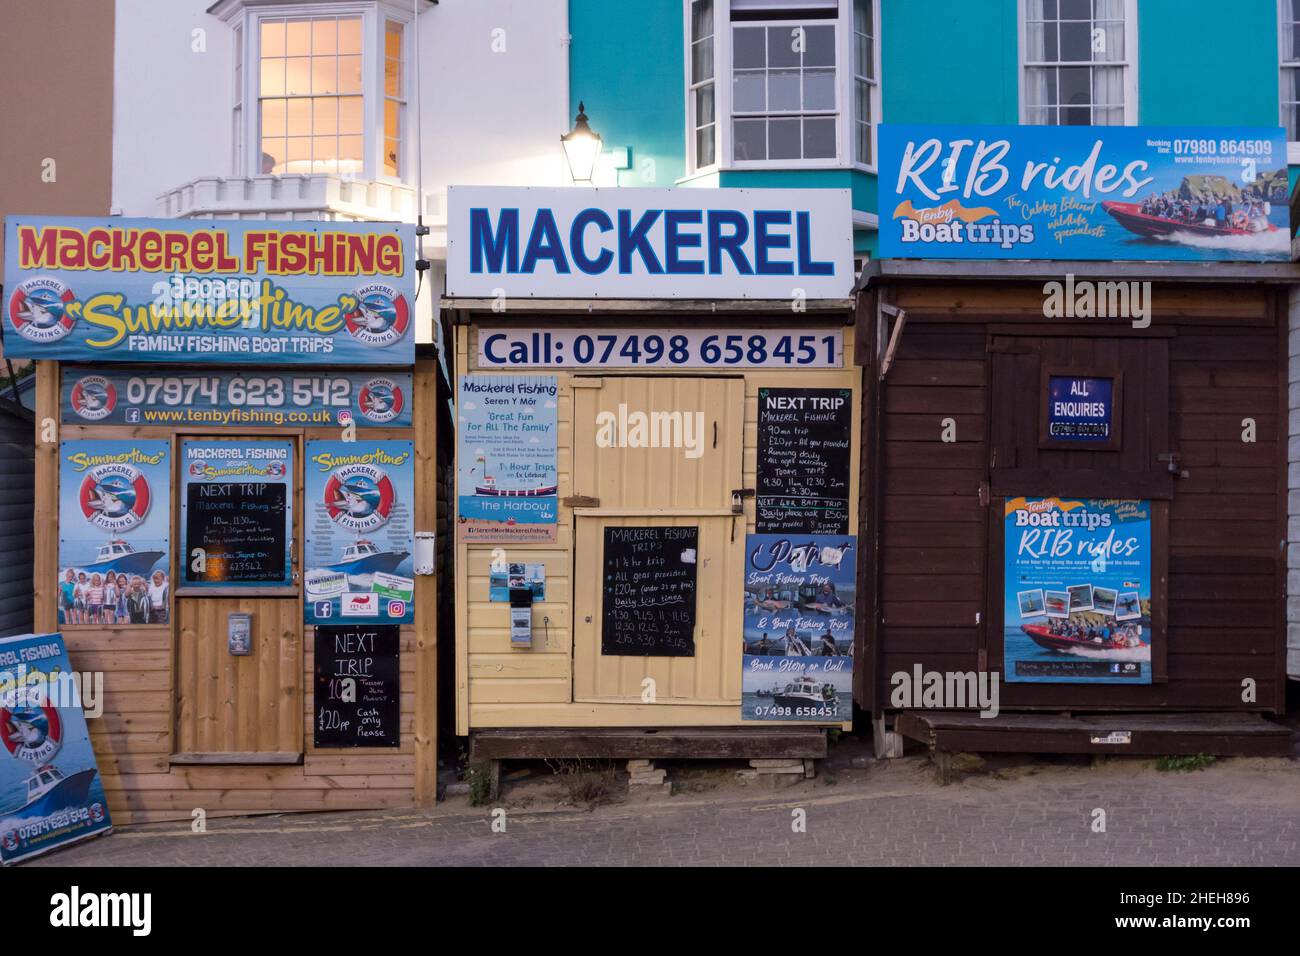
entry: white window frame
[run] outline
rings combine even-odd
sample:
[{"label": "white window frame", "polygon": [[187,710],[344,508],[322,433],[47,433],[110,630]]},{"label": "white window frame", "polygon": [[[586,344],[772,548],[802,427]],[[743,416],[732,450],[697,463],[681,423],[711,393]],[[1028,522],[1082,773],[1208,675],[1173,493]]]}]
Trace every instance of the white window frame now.
[{"label": "white window frame", "polygon": [[[691,74],[691,0],[683,0],[684,91],[685,95],[687,179],[723,171],[801,169],[854,169],[875,173],[878,166],[859,163],[854,155],[853,81],[854,77],[852,1],[839,0],[835,18],[801,20],[791,19],[737,21],[738,25],[755,26],[826,24],[835,28],[836,156],[832,158],[741,160],[733,159],[732,64],[731,19],[730,0],[713,0],[715,163],[702,167],[698,166],[694,139],[695,121]],[[876,34],[873,52],[876,81],[873,87],[873,154],[878,160],[877,131],[881,119],[882,99],[880,2],[872,0]]]},{"label": "white window frame", "polygon": [[362,20],[363,120],[363,167],[361,173],[318,173],[289,175],[335,175],[345,179],[359,179],[405,185],[414,180],[411,172],[415,151],[411,136],[402,135],[398,168],[407,172],[400,178],[386,175],[383,165],[384,129],[384,42],[387,23],[394,20],[402,25],[403,61],[402,88],[408,101],[407,112],[410,116],[409,91],[413,81],[410,54],[413,28],[412,9],[380,0],[354,0],[350,2],[326,0],[249,7],[235,1],[226,17],[233,27],[237,22],[243,40],[242,139],[242,159],[234,169],[234,175],[244,177],[272,175],[261,172],[260,71],[260,45],[261,25],[264,20],[307,19],[326,17],[358,17]]},{"label": "white window frame", "polygon": [[[1125,26],[1125,58],[1121,61],[1107,61],[1099,65],[1124,67],[1125,81],[1124,126],[1137,126],[1140,114],[1138,99],[1139,85],[1138,81],[1139,59],[1137,0],[1125,0],[1124,12]],[[1028,125],[1025,82],[1027,66],[1056,65],[1060,60],[1051,64],[1027,63],[1025,57],[1027,42],[1027,12],[1025,0],[1017,0],[1018,117],[1021,124]]]},{"label": "white window frame", "polygon": [[[1283,24],[1293,22],[1287,10],[1290,0],[1278,0],[1277,7],[1278,56],[1279,66],[1278,88],[1279,96],[1279,124],[1285,130],[1287,126],[1282,114],[1283,104],[1287,91],[1285,79],[1291,70],[1300,71],[1300,59],[1288,61],[1285,58],[1285,42],[1283,34]],[[1288,165],[1300,164],[1300,141],[1289,140],[1287,144],[1287,159]]]},{"label": "white window frame", "polygon": [[[882,90],[882,32],[880,0],[871,0],[873,7],[873,27],[874,31],[872,47],[874,81],[871,85],[871,147],[873,162],[869,164],[860,162],[854,153],[856,142],[856,126],[854,86],[857,77],[854,45],[853,0],[843,0],[842,5],[848,7],[846,34],[848,42],[849,67],[844,91],[845,101],[849,104],[847,129],[849,156],[852,166],[858,170],[875,174],[878,170],[878,129],[882,120],[883,99]],[[841,9],[841,19],[846,11]]]}]

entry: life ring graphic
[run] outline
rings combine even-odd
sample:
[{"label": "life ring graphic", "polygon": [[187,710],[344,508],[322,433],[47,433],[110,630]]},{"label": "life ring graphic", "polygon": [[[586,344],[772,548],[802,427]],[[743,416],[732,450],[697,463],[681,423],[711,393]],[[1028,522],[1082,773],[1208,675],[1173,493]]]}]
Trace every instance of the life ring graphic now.
[{"label": "life ring graphic", "polygon": [[17,706],[0,708],[0,741],[12,757],[38,765],[46,764],[61,750],[63,730],[57,709],[47,703],[42,705]]},{"label": "life ring graphic", "polygon": [[36,276],[19,283],[10,297],[8,312],[11,325],[23,337],[36,343],[50,343],[60,340],[71,332],[77,320],[68,308],[75,300],[75,295],[66,284],[55,278],[44,276]]},{"label": "life ring graphic", "polygon": [[404,395],[400,386],[389,378],[375,378],[367,382],[361,389],[358,395],[358,407],[362,416],[373,423],[385,423],[393,420],[400,415],[404,406]]},{"label": "life ring graphic", "polygon": [[371,283],[354,290],[350,296],[341,297],[340,301],[345,310],[345,323],[349,333],[355,340],[368,347],[387,347],[405,338],[410,319],[410,310],[405,296],[392,287],[382,283]]},{"label": "life ring graphic", "polygon": [[331,474],[324,491],[324,503],[331,520],[352,532],[368,532],[383,525],[389,520],[396,497],[391,480],[383,470],[369,464],[353,464],[338,468]]},{"label": "life ring graphic", "polygon": [[112,414],[116,406],[117,396],[115,387],[109,379],[98,375],[87,375],[76,381],[70,395],[70,403],[75,414],[84,420],[97,421],[105,418]]},{"label": "life ring graphic", "polygon": [[84,478],[78,494],[83,515],[90,524],[103,530],[116,533],[127,531],[141,524],[147,515],[151,500],[150,486],[142,473],[132,465],[112,463],[93,468]]}]

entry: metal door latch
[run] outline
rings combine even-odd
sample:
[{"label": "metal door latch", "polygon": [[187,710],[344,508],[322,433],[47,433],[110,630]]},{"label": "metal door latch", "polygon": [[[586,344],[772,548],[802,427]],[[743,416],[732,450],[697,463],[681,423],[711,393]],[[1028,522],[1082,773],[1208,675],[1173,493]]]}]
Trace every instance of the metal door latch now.
[{"label": "metal door latch", "polygon": [[1176,477],[1187,479],[1189,476],[1189,471],[1177,468],[1181,457],[1179,453],[1170,452],[1158,455],[1158,461],[1165,462],[1168,464],[1168,472]]}]

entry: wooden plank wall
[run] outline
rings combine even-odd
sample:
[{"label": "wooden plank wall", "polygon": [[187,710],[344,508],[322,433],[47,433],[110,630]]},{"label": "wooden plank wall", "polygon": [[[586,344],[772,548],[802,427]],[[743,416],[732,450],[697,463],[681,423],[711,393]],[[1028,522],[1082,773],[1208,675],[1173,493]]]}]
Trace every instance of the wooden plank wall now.
[{"label": "wooden plank wall", "polygon": [[[738,702],[724,706],[709,704],[574,703],[572,685],[573,635],[573,588],[593,583],[573,579],[574,509],[560,505],[556,543],[497,545],[456,543],[456,733],[463,735],[480,728],[711,726],[743,725]],[[729,369],[720,374],[744,377],[743,487],[754,488],[757,474],[758,388],[762,386],[848,388],[854,391],[855,408],[859,403],[862,374],[855,364],[854,329],[847,326],[844,331],[844,368],[820,370]],[[488,575],[494,549],[505,548],[508,561],[546,563],[546,600],[533,606],[534,644],[528,651],[510,648],[505,604],[488,602]],[[538,369],[535,374],[558,374],[558,478],[560,499],[578,492],[573,483],[574,403],[571,374]],[[475,326],[456,326],[456,375],[475,374]],[[850,467],[850,528],[857,527],[859,469]],[[809,328],[835,327],[847,318],[840,313],[804,319]],[[745,501],[745,525],[736,524],[737,536],[754,529],[754,500]],[[860,419],[855,422],[851,451],[855,463],[861,447]],[[730,320],[740,327],[773,326],[772,319]],[[708,369],[682,369],[680,375],[692,377],[719,374]],[[590,323],[588,316],[566,322],[556,318],[556,325]],[[610,368],[602,371],[610,377],[635,370]],[[647,325],[646,320],[626,320],[618,326]],[[738,656],[734,664],[739,675],[741,663]]]},{"label": "wooden plank wall", "polygon": [[[433,576],[416,577],[416,621],[401,628],[401,746],[396,749],[315,749],[312,745],[313,642],[311,629],[302,624],[299,601],[280,601],[293,607],[295,620],[279,622],[286,627],[297,625],[301,646],[302,711],[299,737],[291,746],[304,754],[300,763],[285,765],[173,765],[170,755],[189,749],[172,721],[179,719],[177,684],[181,679],[183,658],[178,652],[180,623],[173,604],[173,626],[65,627],[64,633],[74,669],[104,672],[104,714],[88,723],[113,818],[117,824],[188,818],[200,807],[210,816],[273,811],[393,808],[433,802],[437,790],[437,579]],[[33,582],[37,631],[58,631],[54,583],[57,558],[58,445],[39,442],[37,448],[36,541]],[[435,498],[437,433],[435,413],[436,360],[420,359],[415,369],[416,447],[416,488],[429,491],[416,497],[415,528],[433,528],[437,519]],[[58,369],[56,363],[40,362],[38,372],[36,423],[58,417]],[[170,438],[171,431],[159,428],[62,426],[60,438]],[[368,430],[369,437],[412,437],[408,432]],[[303,437],[337,438],[336,430],[307,431]],[[230,434],[285,434],[273,429],[248,429]]]},{"label": "wooden plank wall", "polygon": [[[1194,288],[1154,287],[1155,322],[1176,332],[1170,343],[1170,440],[1189,476],[1175,481],[1169,524],[1168,683],[1139,687],[1053,685],[1050,705],[1022,690],[1026,685],[1002,685],[1002,708],[1031,708],[1100,710],[1219,709],[1280,712],[1285,708],[1284,653],[1286,502],[1286,326],[1282,302],[1269,289],[1225,286]],[[988,413],[986,329],[994,324],[1042,322],[1042,287],[899,284],[881,294],[909,312],[897,359],[882,390],[883,436],[878,619],[875,623],[879,673],[869,705],[888,708],[891,674],[920,664],[928,671],[1000,669],[1000,660],[984,660],[987,509],[980,501],[980,485],[988,476]],[[956,420],[956,442],[940,441],[943,418]],[[1255,419],[1256,442],[1242,442],[1244,418]],[[1258,698],[1243,701],[1242,680],[1254,679]]]},{"label": "wooden plank wall", "polygon": [[0,397],[0,480],[5,494],[0,499],[0,636],[28,633],[32,630],[33,604],[29,573],[34,554],[32,517],[34,504],[34,485],[33,415],[30,410],[8,400],[10,392],[6,390]]}]

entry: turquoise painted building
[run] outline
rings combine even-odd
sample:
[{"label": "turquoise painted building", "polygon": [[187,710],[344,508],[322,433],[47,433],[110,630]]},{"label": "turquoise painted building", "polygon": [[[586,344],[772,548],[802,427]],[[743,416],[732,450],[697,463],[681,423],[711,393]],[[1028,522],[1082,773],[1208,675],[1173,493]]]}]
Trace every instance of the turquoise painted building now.
[{"label": "turquoise painted building", "polygon": [[607,180],[623,186],[744,187],[840,187],[852,190],[857,249],[874,253],[878,209],[874,130],[879,122],[903,123],[1286,126],[1293,183],[1300,158],[1300,0],[633,0],[569,0],[571,112],[581,100],[607,148]]}]

